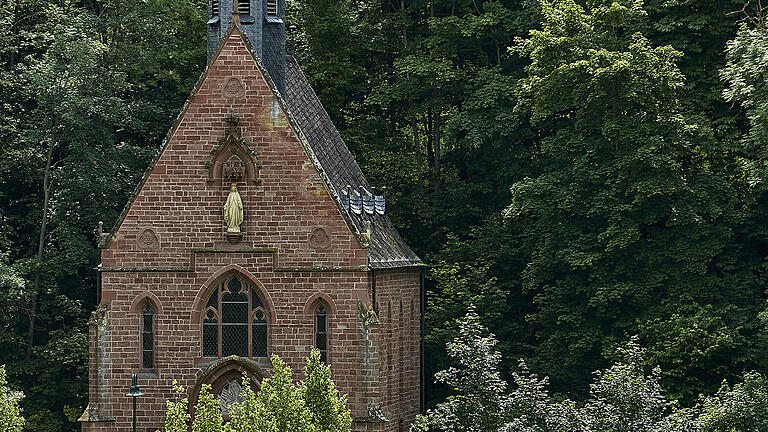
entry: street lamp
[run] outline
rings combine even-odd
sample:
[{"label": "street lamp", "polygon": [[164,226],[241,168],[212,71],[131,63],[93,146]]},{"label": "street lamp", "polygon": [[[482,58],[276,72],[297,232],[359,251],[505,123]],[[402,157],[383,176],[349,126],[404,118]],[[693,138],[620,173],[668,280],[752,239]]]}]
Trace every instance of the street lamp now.
[{"label": "street lamp", "polygon": [[132,378],[132,385],[130,386],[129,393],[125,396],[133,398],[133,432],[136,432],[136,398],[144,394],[140,390],[139,386],[137,383],[137,375],[133,373]]}]

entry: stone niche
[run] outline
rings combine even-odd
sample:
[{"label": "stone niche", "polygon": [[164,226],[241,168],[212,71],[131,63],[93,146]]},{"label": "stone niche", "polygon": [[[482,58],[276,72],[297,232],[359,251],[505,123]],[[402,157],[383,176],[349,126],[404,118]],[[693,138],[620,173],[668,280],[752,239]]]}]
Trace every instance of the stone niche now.
[{"label": "stone niche", "polygon": [[238,117],[230,114],[226,119],[227,124],[225,135],[211,151],[211,157],[206,164],[208,171],[207,184],[215,186],[227,186],[233,183],[251,185],[260,183],[258,172],[260,164],[255,151],[250,148],[242,136]]}]

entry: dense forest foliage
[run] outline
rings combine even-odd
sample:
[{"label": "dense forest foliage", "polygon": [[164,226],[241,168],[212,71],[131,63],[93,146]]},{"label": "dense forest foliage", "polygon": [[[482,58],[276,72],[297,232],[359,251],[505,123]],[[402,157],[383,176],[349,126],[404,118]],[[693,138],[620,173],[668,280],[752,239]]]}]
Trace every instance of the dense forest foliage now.
[{"label": "dense forest foliage", "polygon": [[[373,186],[386,187],[391,215],[409,243],[429,265],[427,319],[427,374],[432,374],[450,364],[444,346],[458,331],[456,320],[473,304],[481,322],[498,336],[504,374],[513,371],[521,357],[537,375],[550,377],[551,391],[565,398],[586,399],[593,370],[608,367],[633,335],[646,350],[643,362],[661,367],[660,386],[684,405],[694,405],[696,394],[716,392],[724,379],[733,382],[749,369],[768,373],[768,309],[766,290],[768,248],[768,78],[768,32],[762,7],[746,0],[288,0],[289,45]],[[96,300],[96,229],[100,221],[111,227],[206,63],[206,0],[7,0],[0,4],[0,364],[6,364],[9,384],[26,392],[22,404],[29,431],[75,430],[87,397],[87,320]],[[428,399],[435,404],[445,396],[445,387],[429,387]]]}]

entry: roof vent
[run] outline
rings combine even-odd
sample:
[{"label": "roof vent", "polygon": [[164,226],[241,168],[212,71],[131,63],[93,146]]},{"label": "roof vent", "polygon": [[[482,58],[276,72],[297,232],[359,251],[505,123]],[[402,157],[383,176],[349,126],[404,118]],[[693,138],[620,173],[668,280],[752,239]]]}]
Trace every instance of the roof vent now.
[{"label": "roof vent", "polygon": [[384,195],[377,195],[363,186],[359,186],[359,189],[354,189],[351,185],[347,185],[346,189],[342,189],[339,197],[342,207],[346,210],[354,214],[360,215],[362,214],[373,215],[375,214],[384,215],[386,208],[386,199]]},{"label": "roof vent", "polygon": [[[362,197],[357,190],[352,189],[349,194],[350,198],[350,206],[349,210],[353,213],[359,215],[362,213]],[[350,185],[347,187],[351,189]]]},{"label": "roof vent", "polygon": [[371,215],[374,213],[375,206],[374,205],[374,198],[373,194],[368,191],[365,187],[361,186],[363,203],[363,209],[366,214]]}]

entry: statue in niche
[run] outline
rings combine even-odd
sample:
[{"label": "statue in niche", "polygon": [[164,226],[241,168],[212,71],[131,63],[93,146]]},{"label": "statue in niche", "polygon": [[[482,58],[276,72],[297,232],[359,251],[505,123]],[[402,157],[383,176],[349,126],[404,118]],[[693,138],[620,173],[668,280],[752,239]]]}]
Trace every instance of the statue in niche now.
[{"label": "statue in niche", "polygon": [[231,183],[230,191],[224,206],[224,220],[228,227],[227,232],[227,237],[239,237],[240,233],[240,226],[243,221],[243,204],[235,183]]}]

